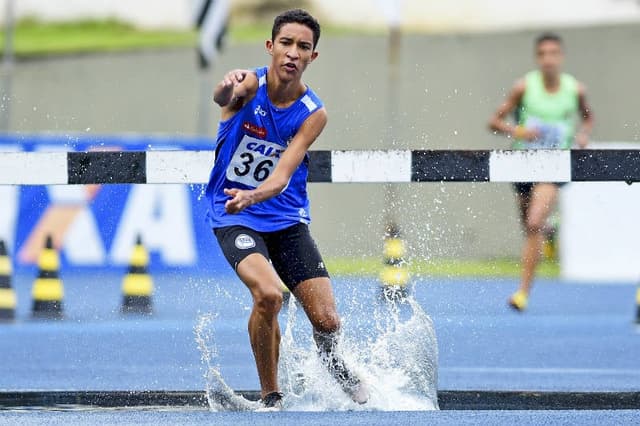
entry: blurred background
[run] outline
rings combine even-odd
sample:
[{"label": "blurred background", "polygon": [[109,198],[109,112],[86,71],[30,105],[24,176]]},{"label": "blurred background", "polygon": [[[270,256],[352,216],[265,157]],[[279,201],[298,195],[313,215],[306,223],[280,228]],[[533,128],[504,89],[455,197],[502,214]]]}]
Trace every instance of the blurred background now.
[{"label": "blurred background", "polygon": [[[640,3],[632,0],[613,0],[512,2],[507,0],[431,2],[416,0],[293,1],[123,0],[1,0],[3,61],[0,124],[4,150],[92,149],[109,145],[118,149],[211,148],[219,113],[210,100],[212,87],[229,68],[263,66],[270,60],[263,47],[274,15],[285,8],[302,7],[317,15],[323,26],[319,59],[309,68],[305,79],[325,101],[331,121],[314,149],[507,149],[509,140],[491,135],[487,128],[488,119],[515,81],[534,66],[533,39],[543,30],[556,30],[566,39],[567,69],[586,85],[596,119],[593,142],[640,143],[638,80],[640,73]],[[429,272],[484,271],[490,274],[516,275],[522,235],[510,184],[397,184],[395,203],[386,206],[383,184],[310,184],[314,233],[325,256],[333,260],[334,270],[352,272],[377,268],[382,249],[386,208],[393,211],[407,241],[416,269]],[[54,234],[66,265],[78,266],[125,265],[136,234],[142,234],[153,257],[164,266],[190,267],[219,255],[202,218],[206,209],[198,187],[166,187],[147,189],[104,187],[90,197],[81,188],[0,188],[0,236],[17,255],[17,266],[33,263],[48,225],[41,217],[50,205],[76,203],[86,212],[68,219]],[[635,222],[639,206],[632,201],[635,188],[613,183],[582,190],[567,188],[565,198],[577,214],[571,229],[564,230],[566,259],[582,259],[584,263],[602,262],[602,278],[635,279],[638,273],[605,274],[618,269],[601,257],[607,253],[624,266],[640,254],[634,242],[640,235]],[[542,275],[559,275],[560,269],[551,251]],[[604,203],[610,208],[590,220],[584,212]],[[587,225],[593,238],[584,244],[566,242],[583,235]],[[616,234],[614,221],[632,224]],[[394,43],[390,34],[400,34]]]},{"label": "blurred background", "polygon": [[[323,28],[318,57],[303,78],[324,99],[330,122],[313,149],[321,150],[476,150],[509,148],[509,141],[488,131],[488,120],[518,78],[535,67],[534,38],[544,30],[557,31],[566,41],[566,69],[586,85],[596,121],[591,148],[640,148],[640,2],[632,0],[463,0],[437,1],[411,0],[0,0],[0,151],[213,149],[219,113],[211,97],[213,87],[229,69],[263,66],[270,61],[264,47],[274,16],[285,9],[303,6],[318,17]],[[640,275],[640,184],[610,183],[571,183],[563,188],[529,310],[523,317],[509,310],[505,302],[519,280],[519,259],[523,238],[510,183],[310,184],[312,231],[332,273],[347,336],[368,336],[358,324],[394,317],[380,307],[378,274],[383,268],[385,225],[395,220],[407,244],[416,300],[434,320],[439,344],[429,343],[434,354],[438,348],[440,389],[583,390],[637,390],[640,377],[637,360],[640,342],[633,321],[640,321],[640,291],[633,302]],[[246,320],[252,301],[224,260],[205,221],[206,203],[201,185],[0,186],[0,235],[9,257],[0,249],[0,315],[7,306],[17,321],[0,328],[0,389],[203,389],[206,352],[198,351],[193,331],[209,333],[221,344],[209,348],[230,386],[249,390],[258,384],[246,337]],[[65,321],[37,321],[36,306],[52,291]],[[121,315],[130,300],[145,299],[154,318]],[[53,290],[43,289],[43,276],[60,276],[65,285],[55,281]],[[130,282],[126,267],[144,274]],[[49,234],[52,249],[42,251]]]}]

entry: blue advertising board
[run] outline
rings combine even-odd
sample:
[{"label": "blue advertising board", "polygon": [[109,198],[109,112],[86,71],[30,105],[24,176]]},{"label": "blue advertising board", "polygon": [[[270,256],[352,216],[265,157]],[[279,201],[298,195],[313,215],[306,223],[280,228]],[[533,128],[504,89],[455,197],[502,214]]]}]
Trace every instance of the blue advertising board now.
[{"label": "blue advertising board", "polygon": [[[199,269],[205,272],[228,267],[205,220],[207,208],[203,185],[174,184],[148,185],[61,185],[39,186],[0,186],[0,239],[5,240],[13,256],[16,268],[35,264],[47,235],[51,235],[60,252],[62,268],[120,268],[128,263],[135,238],[139,235],[150,254],[154,270],[177,268]],[[1,135],[0,140],[0,151],[62,151],[127,150],[133,151],[156,150],[200,150],[213,148],[213,139],[197,138],[138,136],[96,137],[25,135]]]}]

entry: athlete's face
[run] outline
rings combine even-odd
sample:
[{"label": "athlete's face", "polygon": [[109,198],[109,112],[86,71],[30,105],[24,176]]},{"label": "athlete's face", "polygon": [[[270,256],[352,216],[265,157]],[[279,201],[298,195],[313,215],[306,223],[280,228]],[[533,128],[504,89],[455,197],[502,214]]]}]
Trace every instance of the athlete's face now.
[{"label": "athlete's face", "polygon": [[314,50],[313,41],[313,33],[311,29],[304,25],[296,23],[287,23],[281,27],[274,40],[267,40],[266,45],[267,50],[272,56],[272,66],[282,81],[291,81],[296,79],[300,79],[302,74],[308,65],[317,57],[318,53]]},{"label": "athlete's face", "polygon": [[537,46],[536,51],[537,64],[542,73],[548,76],[555,76],[560,72],[564,59],[564,54],[562,45],[556,41],[551,40],[547,40],[542,42]]}]

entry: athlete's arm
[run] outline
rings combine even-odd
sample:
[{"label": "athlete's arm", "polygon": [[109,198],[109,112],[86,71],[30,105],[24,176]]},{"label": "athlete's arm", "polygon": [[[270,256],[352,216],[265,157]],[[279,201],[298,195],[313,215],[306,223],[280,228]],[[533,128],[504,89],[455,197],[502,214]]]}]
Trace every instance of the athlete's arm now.
[{"label": "athlete's arm", "polygon": [[513,125],[507,122],[506,117],[520,104],[526,88],[526,84],[524,79],[517,81],[505,100],[500,106],[491,118],[489,122],[489,127],[493,132],[503,134],[509,137],[528,140],[534,140],[539,136],[538,131],[534,129],[528,129],[522,126],[517,125]]},{"label": "athlete's arm", "polygon": [[325,127],[327,120],[326,110],[322,108],[315,112],[306,119],[282,155],[272,174],[259,186],[253,190],[225,189],[224,193],[232,198],[225,203],[226,212],[232,214],[237,213],[249,206],[266,200],[278,195],[285,190],[291,177],[303,160],[310,147]]},{"label": "athlete's arm", "polygon": [[575,141],[580,148],[585,148],[588,144],[590,135],[593,129],[594,119],[592,111],[586,99],[586,89],[583,84],[579,84],[578,91],[578,104],[581,120],[581,124],[575,136]]},{"label": "athlete's arm", "polygon": [[220,83],[215,87],[213,99],[222,109],[222,120],[226,120],[232,116],[244,106],[256,92],[258,85],[257,76],[254,71],[239,69],[228,72]]}]

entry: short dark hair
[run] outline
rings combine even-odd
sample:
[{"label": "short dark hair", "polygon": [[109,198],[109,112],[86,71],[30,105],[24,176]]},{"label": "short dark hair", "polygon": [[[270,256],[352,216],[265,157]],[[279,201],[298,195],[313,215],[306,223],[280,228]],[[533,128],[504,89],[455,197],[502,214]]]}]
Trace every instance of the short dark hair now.
[{"label": "short dark hair", "polygon": [[535,39],[535,48],[538,48],[541,44],[545,42],[550,41],[558,43],[562,48],[563,46],[563,41],[561,37],[561,36],[556,33],[550,32],[546,32],[541,34]]},{"label": "short dark hair", "polygon": [[276,36],[284,25],[290,23],[297,23],[308,27],[313,33],[313,44],[314,50],[317,45],[319,40],[321,31],[319,22],[305,10],[299,9],[292,9],[282,13],[275,18],[272,29],[272,41],[275,41]]}]

